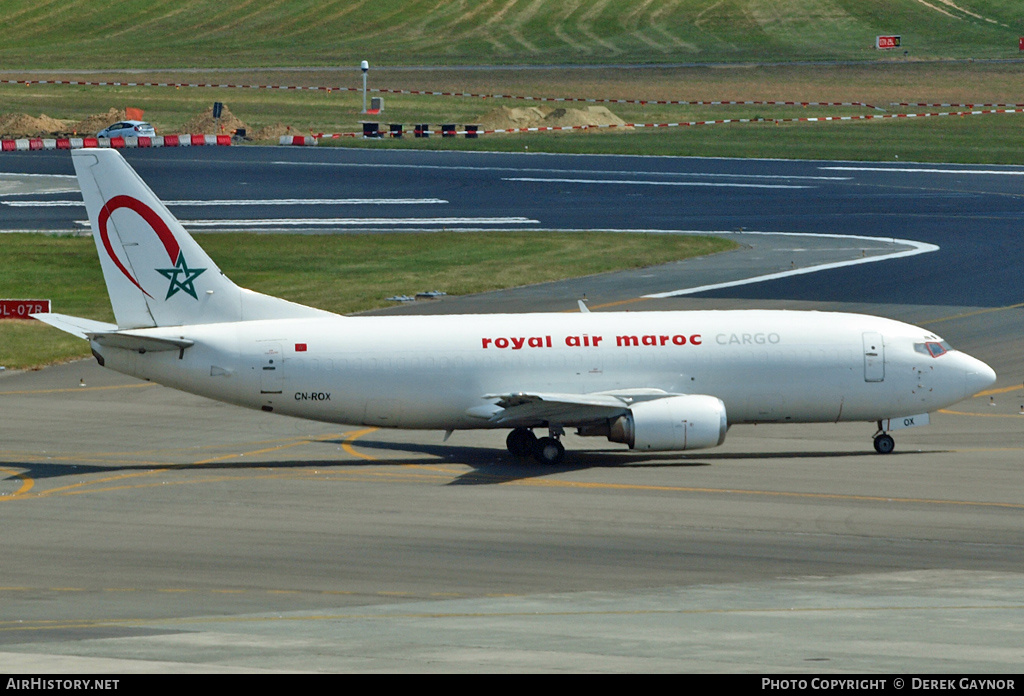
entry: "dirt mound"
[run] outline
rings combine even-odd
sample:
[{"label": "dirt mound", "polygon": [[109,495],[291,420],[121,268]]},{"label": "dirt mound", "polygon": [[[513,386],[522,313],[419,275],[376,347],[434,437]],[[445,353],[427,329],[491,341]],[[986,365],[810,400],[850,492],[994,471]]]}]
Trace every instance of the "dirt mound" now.
[{"label": "dirt mound", "polygon": [[22,113],[6,113],[0,115],[0,134],[12,137],[46,137],[67,131],[67,122],[52,118],[44,114],[35,117]]},{"label": "dirt mound", "polygon": [[256,141],[271,140],[276,141],[282,136],[300,135],[302,133],[291,126],[285,124],[278,123],[260,128],[253,132],[247,134],[248,137]]},{"label": "dirt mound", "polygon": [[58,119],[50,117],[44,114],[40,114],[37,120],[41,130],[47,133],[57,133],[64,132],[69,122],[65,120]]},{"label": "dirt mound", "polygon": [[580,108],[554,108],[541,106],[539,107],[522,107],[518,108],[500,107],[480,117],[478,124],[486,130],[503,130],[534,127],[600,126],[614,125],[623,127],[626,123],[604,106],[591,106]]},{"label": "dirt mound", "polygon": [[608,108],[601,106],[588,106],[581,109],[573,108],[556,108],[546,116],[544,125],[561,126],[605,126],[609,125],[624,126],[626,122],[611,112]]},{"label": "dirt mound", "polygon": [[513,108],[501,106],[480,117],[477,123],[483,128],[488,130],[495,129],[506,129],[532,127],[539,125],[551,109],[546,110],[540,107],[531,107]]},{"label": "dirt mound", "polygon": [[105,114],[94,114],[81,121],[72,125],[68,130],[80,136],[95,136],[100,130],[120,121],[127,120],[125,109],[110,108]]},{"label": "dirt mound", "polygon": [[230,134],[240,128],[249,130],[247,124],[233,115],[228,107],[224,104],[220,120],[214,118],[212,106],[192,118],[184,124],[179,132],[186,134]]}]

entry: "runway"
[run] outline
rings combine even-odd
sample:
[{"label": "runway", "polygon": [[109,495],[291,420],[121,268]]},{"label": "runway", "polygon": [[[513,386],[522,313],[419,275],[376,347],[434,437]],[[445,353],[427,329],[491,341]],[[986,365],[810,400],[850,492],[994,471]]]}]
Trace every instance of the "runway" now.
[{"label": "runway", "polygon": [[[884,267],[857,268],[834,276],[815,275],[795,283],[781,279],[768,289],[739,288],[717,296],[825,301],[1000,307],[1023,302],[1018,264],[1024,256],[1024,167],[725,159],[327,148],[234,147],[124,151],[125,157],[161,198],[169,201],[362,200],[364,204],[177,206],[174,214],[199,231],[216,230],[215,221],[224,229],[303,231],[409,231],[419,229],[576,229],[794,232],[908,239],[941,247],[935,254],[903,259]],[[65,206],[13,207],[17,203],[80,200],[76,194],[0,195],[0,230],[83,230],[84,210]],[[0,193],[5,172],[66,177],[73,173],[67,152],[6,152],[0,160]],[[384,200],[421,202],[401,205],[379,203]]]},{"label": "runway", "polygon": [[[1017,672],[1024,658],[1021,454],[1024,450],[1020,258],[1001,254],[1020,241],[1007,230],[992,233],[996,248],[950,235],[913,229],[901,237],[940,246],[940,251],[683,296],[642,298],[651,294],[898,251],[906,246],[836,239],[741,236],[741,251],[636,272],[397,307],[389,312],[570,311],[583,293],[594,310],[762,306],[867,311],[925,326],[994,367],[1001,378],[991,391],[934,415],[932,426],[898,432],[896,454],[882,457],[871,452],[870,424],[735,427],[721,448],[689,454],[636,455],[616,445],[569,436],[564,464],[552,469],[509,459],[502,432],[441,434],[329,426],[238,409],[118,376],[89,361],[1,377],[0,515],[4,560],[0,568],[0,659],[8,672],[221,672],[226,671],[465,672],[496,671],[887,673]],[[1018,274],[1015,286],[938,274],[950,244]],[[691,211],[640,222],[666,229],[714,229],[720,221],[707,205],[708,220]],[[491,214],[525,216],[557,228],[557,220],[515,206]],[[441,198],[426,171],[412,196]],[[764,164],[714,161],[700,167],[744,170]],[[872,299],[889,285],[908,288],[880,303]],[[798,231],[773,224],[768,214],[761,231]],[[605,165],[580,157],[568,169]],[[1010,190],[990,195],[1020,202]],[[737,203],[736,215],[757,217]]]}]

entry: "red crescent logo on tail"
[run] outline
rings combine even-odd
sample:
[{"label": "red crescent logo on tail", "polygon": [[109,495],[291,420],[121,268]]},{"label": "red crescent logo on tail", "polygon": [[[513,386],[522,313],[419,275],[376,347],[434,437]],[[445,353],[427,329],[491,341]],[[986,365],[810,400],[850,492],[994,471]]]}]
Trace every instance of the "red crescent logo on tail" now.
[{"label": "red crescent logo on tail", "polygon": [[140,284],[136,278],[129,272],[112,247],[107,230],[107,223],[112,213],[119,208],[129,208],[143,218],[159,238],[169,256],[171,263],[176,263],[180,252],[180,247],[173,234],[161,217],[151,208],[142,202],[132,197],[125,195],[119,195],[111,198],[105,203],[98,216],[99,233],[105,250],[120,271],[127,278],[147,296],[153,298]]}]

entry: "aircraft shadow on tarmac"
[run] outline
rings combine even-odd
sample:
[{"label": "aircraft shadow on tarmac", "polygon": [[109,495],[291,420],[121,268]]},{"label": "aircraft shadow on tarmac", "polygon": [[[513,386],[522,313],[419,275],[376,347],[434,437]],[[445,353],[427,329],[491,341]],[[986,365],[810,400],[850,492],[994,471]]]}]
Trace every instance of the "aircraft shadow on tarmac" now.
[{"label": "aircraft shadow on tarmac", "polygon": [[[396,465],[437,465],[441,463],[470,466],[472,470],[456,477],[449,485],[487,485],[541,477],[551,474],[599,468],[614,468],[654,466],[679,467],[707,466],[705,462],[681,459],[678,453],[638,454],[625,451],[567,451],[563,461],[555,465],[541,464],[530,458],[517,458],[503,449],[441,444],[398,443],[360,439],[357,444],[360,449],[414,454],[414,458],[372,460],[365,463],[379,466]],[[415,458],[418,453],[423,458]]]},{"label": "aircraft shadow on tarmac", "polygon": [[[208,470],[281,469],[324,468],[349,464],[352,462],[334,462],[315,460],[295,460],[291,461],[226,461],[202,464],[194,463],[175,463],[159,464],[155,463],[123,464],[112,463],[108,465],[64,463],[60,464],[32,462],[0,461],[0,468],[24,472],[24,476],[36,481],[122,472]],[[0,473],[0,483],[7,482],[21,478],[20,475]]]},{"label": "aircraft shadow on tarmac", "polygon": [[[359,439],[358,448],[399,454],[399,459],[346,460],[340,461],[302,459],[261,461],[222,461],[199,464],[194,463],[142,464],[64,464],[8,461],[0,462],[4,469],[24,471],[26,476],[36,481],[77,476],[137,471],[156,471],[276,469],[355,469],[367,467],[433,466],[448,464],[470,466],[471,470],[459,475],[446,485],[489,485],[541,477],[548,475],[593,469],[639,469],[666,468],[681,469],[713,466],[716,462],[747,460],[780,461],[790,459],[843,459],[875,456],[870,453],[859,451],[831,451],[716,453],[689,455],[674,452],[645,453],[628,451],[590,450],[568,451],[563,461],[556,465],[541,464],[527,458],[516,458],[502,449],[440,444],[399,443]],[[0,483],[18,478],[13,474],[0,474]],[[341,445],[343,440],[321,440],[323,444]],[[892,453],[898,455],[923,454],[915,451]]]},{"label": "aircraft shadow on tarmac", "polygon": [[[399,443],[359,439],[358,444],[359,449],[427,455],[421,459],[381,460],[366,461],[366,465],[436,465],[440,463],[458,464],[472,466],[473,470],[457,477],[448,485],[486,485],[546,476],[550,474],[595,469],[691,468],[712,466],[715,461],[726,462],[732,460],[781,460],[788,459],[869,457],[873,454],[863,451],[820,451],[756,453],[708,453],[693,455],[670,452],[647,453],[630,451],[594,450],[567,451],[562,462],[556,465],[542,464],[528,458],[515,458],[505,450],[444,444]],[[901,452],[893,454],[913,454],[916,452]]]}]

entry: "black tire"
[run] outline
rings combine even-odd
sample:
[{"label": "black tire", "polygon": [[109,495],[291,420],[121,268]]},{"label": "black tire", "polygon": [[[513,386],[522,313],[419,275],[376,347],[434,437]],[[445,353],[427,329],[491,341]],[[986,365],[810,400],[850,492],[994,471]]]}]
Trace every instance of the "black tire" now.
[{"label": "black tire", "polygon": [[536,449],[537,437],[532,431],[525,428],[516,428],[510,432],[506,439],[506,445],[510,453],[516,457],[524,457],[533,455]]},{"label": "black tire", "polygon": [[892,453],[895,447],[894,439],[889,434],[881,434],[874,439],[874,447],[877,453],[882,454],[888,454]]},{"label": "black tire", "polygon": [[550,437],[545,437],[537,440],[534,452],[535,459],[542,464],[553,465],[560,463],[564,457],[565,451],[564,447],[557,439]]}]

